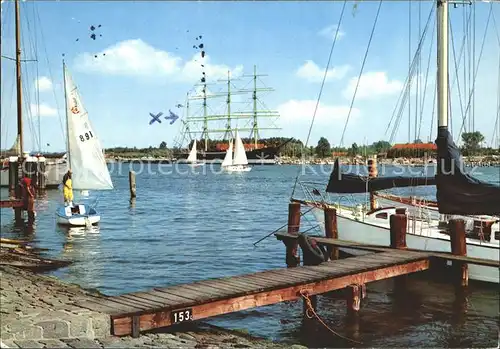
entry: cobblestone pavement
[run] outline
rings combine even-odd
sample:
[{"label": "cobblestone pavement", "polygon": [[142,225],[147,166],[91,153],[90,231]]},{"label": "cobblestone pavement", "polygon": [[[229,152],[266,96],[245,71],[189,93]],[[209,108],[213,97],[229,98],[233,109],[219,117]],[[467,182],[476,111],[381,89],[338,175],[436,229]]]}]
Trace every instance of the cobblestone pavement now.
[{"label": "cobblestone pavement", "polygon": [[[0,266],[0,338],[2,347],[15,348],[115,348],[133,347],[154,348],[288,348],[291,346],[250,337],[234,331],[217,330],[212,328],[202,329],[203,325],[191,325],[190,330],[179,332],[158,331],[142,335],[138,338],[124,337],[115,337],[110,335],[110,320],[109,315],[92,311],[72,305],[73,302],[85,300],[95,294],[76,285],[64,283],[53,277],[38,275],[16,268]],[[294,344],[294,349],[305,348]]]}]

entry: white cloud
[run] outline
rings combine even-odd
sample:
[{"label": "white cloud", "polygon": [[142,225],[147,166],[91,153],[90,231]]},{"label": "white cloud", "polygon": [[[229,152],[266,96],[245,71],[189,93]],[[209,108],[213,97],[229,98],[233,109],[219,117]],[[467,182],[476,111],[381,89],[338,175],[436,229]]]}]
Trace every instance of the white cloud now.
[{"label": "white cloud", "polygon": [[[283,120],[294,122],[302,120],[311,123],[317,101],[315,100],[290,100],[278,106],[277,108]],[[346,119],[349,112],[349,106],[337,106],[324,104],[320,102],[316,114],[315,122],[326,122],[341,121]],[[360,114],[360,110],[354,107],[351,112],[351,117],[358,117]]]},{"label": "white cloud", "polygon": [[40,117],[48,117],[57,116],[58,114],[57,109],[54,108],[44,103],[40,103],[39,106],[39,110],[37,109],[37,105],[35,104],[31,104],[30,107],[31,114],[34,116],[38,116],[38,112],[40,113]]},{"label": "white cloud", "polygon": [[[140,39],[132,39],[119,42],[96,54],[89,53],[85,53],[77,57],[76,64],[81,70],[97,72],[105,74],[138,77],[170,77],[180,81],[191,81],[200,79],[204,69],[208,80],[227,77],[228,70],[233,76],[241,74],[243,67],[240,65],[232,68],[225,65],[210,64],[210,58],[207,54],[203,59],[200,54],[193,56],[191,60],[185,61],[180,57],[172,53],[158,49],[148,44]],[[204,63],[204,68],[200,66]]]},{"label": "white cloud", "polygon": [[37,78],[35,85],[36,83],[37,90],[41,92],[46,91],[52,89],[53,83],[52,85],[52,81],[47,77],[43,76],[38,79]]},{"label": "white cloud", "polygon": [[[325,73],[324,69],[321,68],[311,60],[307,60],[302,66],[297,69],[296,75],[307,80],[311,82],[321,82],[323,78]],[[326,80],[327,81],[335,79],[342,79],[346,75],[350,68],[350,65],[344,65],[337,67],[333,67],[328,70]]]},{"label": "white cloud", "polygon": [[[386,72],[367,72],[369,73],[362,74],[356,94],[356,98],[368,98],[399,93],[403,87],[403,82],[396,80],[389,80]],[[348,99],[352,98],[358,81],[358,77],[354,77],[349,80],[347,87],[342,92],[344,97]]]},{"label": "white cloud", "polygon": [[333,24],[321,29],[318,33],[318,35],[326,37],[330,39],[333,39],[337,33],[337,40],[342,38],[345,34],[345,32],[344,32],[339,28],[338,33],[337,30],[338,26],[337,24]]}]

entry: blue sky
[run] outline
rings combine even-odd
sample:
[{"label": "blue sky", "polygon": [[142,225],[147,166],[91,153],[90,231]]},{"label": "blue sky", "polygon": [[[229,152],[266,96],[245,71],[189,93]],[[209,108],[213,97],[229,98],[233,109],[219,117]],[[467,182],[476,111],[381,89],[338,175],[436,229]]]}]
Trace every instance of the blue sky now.
[{"label": "blue sky", "polygon": [[[276,91],[261,96],[268,109],[280,111],[281,117],[275,122],[282,130],[263,131],[262,136],[291,136],[306,140],[335,28],[344,2],[182,2],[28,1],[22,3],[23,54],[27,60],[38,54],[38,84],[35,63],[24,63],[23,80],[27,96],[25,104],[25,148],[34,149],[36,145],[30,126],[37,130],[35,90],[39,85],[40,121],[43,150],[64,150],[64,106],[61,57],[63,52],[73,78],[79,89],[92,122],[104,146],[156,146],[163,140],[172,145],[180,130],[181,122],[149,125],[149,113],[172,110],[182,116],[185,112],[174,105],[184,102],[186,94],[201,77],[199,52],[192,48],[200,34],[207,53],[205,63],[208,80],[223,78],[230,69],[233,76],[252,73],[254,63],[261,72],[269,75],[261,80]],[[342,145],[361,144],[390,138],[392,127],[386,130],[407,76],[409,63],[408,2],[384,1]],[[354,12],[352,1],[347,4],[323,93],[309,143],[315,145],[322,135],[333,145],[340,145],[342,133],[378,6],[378,1],[360,2]],[[476,65],[489,11],[493,7],[476,82],[475,123],[489,144],[493,136],[497,105],[499,57],[500,4],[476,3]],[[16,127],[14,78],[15,63],[2,58],[2,113],[1,148],[10,147],[14,140]],[[432,101],[435,84],[435,35],[434,15],[422,50],[421,87],[425,79],[429,50],[433,39],[427,91],[425,98],[420,138],[425,141],[435,139],[435,117],[431,134]],[[14,57],[13,2],[5,0],[2,5],[2,54]],[[422,31],[434,2],[412,2],[412,55],[414,55],[419,34],[419,6],[421,12],[420,26]],[[457,56],[462,42],[464,9],[450,7]],[[408,106],[406,106],[401,123],[392,142],[408,142]],[[452,93],[455,137],[461,120],[456,83]],[[416,89],[414,86],[410,104],[412,140],[414,136]],[[249,100],[234,96],[233,110],[250,109]],[[211,103],[211,112],[225,113],[224,97]],[[100,24],[96,41],[89,38],[89,26]],[[459,82],[464,102],[463,57]],[[453,57],[450,50],[450,77],[455,79]],[[243,78],[234,85],[243,87],[249,82],[249,78]],[[224,87],[213,87],[216,92]],[[240,119],[238,126],[245,126]]]}]

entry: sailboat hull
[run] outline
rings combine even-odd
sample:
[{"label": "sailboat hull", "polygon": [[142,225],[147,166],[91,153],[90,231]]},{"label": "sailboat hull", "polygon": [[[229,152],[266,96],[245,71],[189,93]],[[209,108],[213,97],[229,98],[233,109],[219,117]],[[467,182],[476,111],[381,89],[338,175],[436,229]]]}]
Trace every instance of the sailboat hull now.
[{"label": "sailboat hull", "polygon": [[57,223],[61,225],[76,226],[81,226],[94,225],[100,222],[100,216],[95,209],[86,204],[79,204],[72,207],[64,206],[58,208],[56,212],[56,219]]},{"label": "sailboat hull", "polygon": [[[343,213],[337,213],[338,239],[367,244],[386,246],[390,246],[390,238],[389,219],[377,219],[377,218],[361,220],[356,219],[354,215],[347,211]],[[450,238],[448,235],[432,231],[427,231],[423,228],[420,232],[414,233],[407,233],[406,237],[406,241],[408,248],[428,251],[451,252]],[[467,239],[467,256],[498,261],[500,254],[499,244],[487,243],[479,244]],[[469,264],[469,279],[474,280],[497,284],[500,283],[500,276],[497,268]],[[324,231],[324,211],[320,208],[314,208],[312,212],[321,229]],[[344,252],[353,255],[362,255],[370,252],[346,248],[339,248]],[[388,217],[396,211],[387,209]]]},{"label": "sailboat hull", "polygon": [[223,166],[223,169],[227,172],[231,173],[236,172],[247,172],[251,171],[252,167],[245,165],[229,165],[227,166]]}]

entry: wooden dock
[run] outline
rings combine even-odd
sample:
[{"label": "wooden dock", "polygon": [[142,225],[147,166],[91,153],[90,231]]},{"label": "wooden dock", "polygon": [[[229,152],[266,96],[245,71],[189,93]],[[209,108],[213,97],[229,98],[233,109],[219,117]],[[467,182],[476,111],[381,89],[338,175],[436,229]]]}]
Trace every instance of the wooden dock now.
[{"label": "wooden dock", "polygon": [[[336,212],[333,208],[325,209],[325,230],[327,238],[316,237],[312,240],[299,232],[300,228],[300,204],[291,202],[289,210],[288,232],[279,232],[274,235],[286,245],[286,268],[265,271],[248,274],[207,280],[115,296],[98,296],[88,301],[79,303],[75,305],[110,315],[111,334],[119,336],[130,335],[137,337],[141,332],[172,325],[281,302],[304,299],[304,316],[308,319],[319,318],[315,310],[317,295],[340,289],[346,289],[347,314],[354,315],[360,310],[360,302],[365,296],[367,283],[395,277],[397,288],[404,290],[405,275],[427,270],[433,266],[433,260],[453,260],[453,275],[458,291],[463,290],[468,284],[468,264],[476,264],[499,268],[500,262],[466,257],[465,226],[463,220],[450,220],[450,241],[452,254],[439,252],[410,250],[406,246],[406,236],[407,218],[405,214],[395,214],[390,217],[391,227],[391,247],[367,245],[337,239]],[[338,259],[338,247],[346,247],[360,249],[372,252],[361,256]],[[304,259],[301,266],[297,251],[300,245]],[[320,245],[327,246],[327,251],[321,250]],[[457,292],[457,296],[464,296],[461,292]]]},{"label": "wooden dock", "polygon": [[213,279],[163,288],[158,288],[145,292],[138,292],[112,297],[97,297],[92,301],[76,304],[82,307],[109,314],[111,319],[113,335],[129,335],[138,336],[141,331],[164,327],[177,323],[196,320],[233,312],[302,298],[302,294],[314,295],[344,288],[352,284],[361,285],[375,281],[429,269],[429,259],[427,255],[420,253],[393,250],[391,251],[326,262],[316,266],[304,266],[259,272],[245,275]]}]

